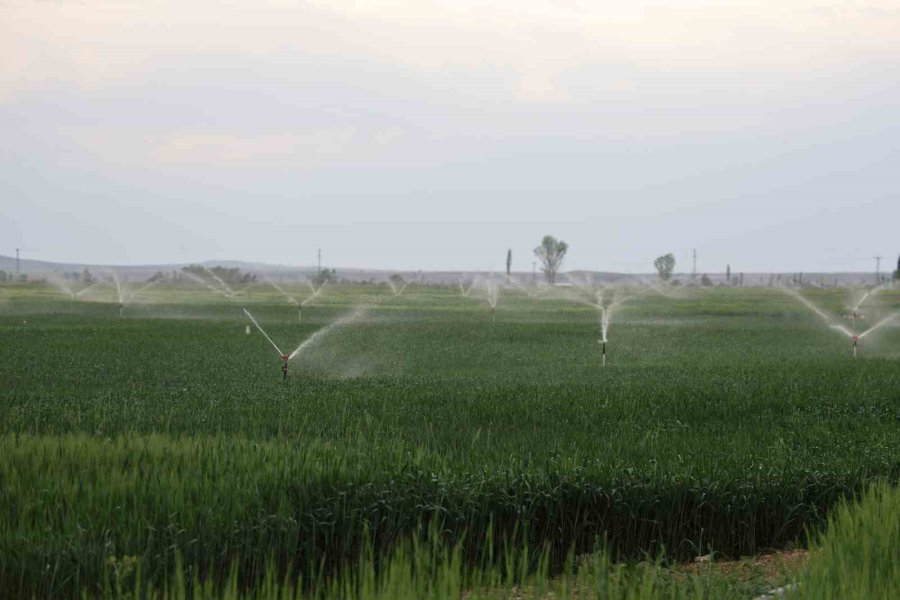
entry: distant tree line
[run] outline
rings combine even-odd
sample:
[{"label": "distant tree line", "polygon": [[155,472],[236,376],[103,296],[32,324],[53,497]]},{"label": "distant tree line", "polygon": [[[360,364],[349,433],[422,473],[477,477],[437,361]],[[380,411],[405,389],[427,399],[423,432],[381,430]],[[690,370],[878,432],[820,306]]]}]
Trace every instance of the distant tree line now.
[{"label": "distant tree line", "polygon": [[310,278],[315,285],[322,285],[326,283],[333,283],[337,282],[337,273],[335,269],[324,268],[316,275]]},{"label": "distant tree line", "polygon": [[3,270],[0,270],[0,283],[9,283],[18,282],[22,283],[27,282],[28,278],[25,273],[20,273],[17,277],[14,273],[9,273]]}]

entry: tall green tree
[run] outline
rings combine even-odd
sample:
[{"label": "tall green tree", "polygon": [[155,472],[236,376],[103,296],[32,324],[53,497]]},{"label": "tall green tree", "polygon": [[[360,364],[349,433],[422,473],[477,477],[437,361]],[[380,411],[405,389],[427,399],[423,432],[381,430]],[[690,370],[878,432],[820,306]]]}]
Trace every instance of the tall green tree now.
[{"label": "tall green tree", "polygon": [[670,280],[675,266],[675,258],[673,254],[670,253],[660,256],[654,261],[654,267],[656,268],[659,277],[661,281],[666,282]]},{"label": "tall green tree", "polygon": [[541,262],[543,271],[547,280],[548,284],[553,285],[556,281],[556,275],[564,259],[569,247],[567,243],[561,240],[557,240],[554,236],[546,235],[539,246],[534,249],[534,254]]}]

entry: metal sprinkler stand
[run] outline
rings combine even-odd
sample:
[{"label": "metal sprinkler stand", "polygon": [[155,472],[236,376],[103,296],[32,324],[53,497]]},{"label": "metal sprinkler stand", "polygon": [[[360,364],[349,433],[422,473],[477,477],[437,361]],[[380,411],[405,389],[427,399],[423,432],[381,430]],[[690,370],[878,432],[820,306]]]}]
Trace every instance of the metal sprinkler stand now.
[{"label": "metal sprinkler stand", "polygon": [[491,306],[491,310],[492,322],[495,323],[496,321],[496,308],[495,306]]},{"label": "metal sprinkler stand", "polygon": [[598,342],[601,346],[602,366],[604,367],[606,366],[607,352],[607,341],[603,340],[598,340]]},{"label": "metal sprinkler stand", "polygon": [[283,374],[283,380],[287,380],[288,376],[288,366],[290,358],[289,355],[282,354],[281,359],[282,357],[283,364],[281,369]]},{"label": "metal sprinkler stand", "polygon": [[298,310],[298,323],[302,323],[302,304],[299,304],[299,302],[297,306]]},{"label": "metal sprinkler stand", "polygon": [[124,313],[125,309],[124,304],[120,304],[119,307],[119,315],[120,317],[124,317]]},{"label": "metal sprinkler stand", "polygon": [[855,359],[857,356],[858,349],[859,343],[859,336],[853,336],[852,339],[852,354]]}]

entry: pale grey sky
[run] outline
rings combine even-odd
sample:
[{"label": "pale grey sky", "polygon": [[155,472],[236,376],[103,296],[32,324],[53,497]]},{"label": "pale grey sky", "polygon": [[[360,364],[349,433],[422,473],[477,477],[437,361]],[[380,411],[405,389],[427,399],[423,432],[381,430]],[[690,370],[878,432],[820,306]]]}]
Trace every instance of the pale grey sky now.
[{"label": "pale grey sky", "polygon": [[876,253],[893,265],[900,245],[900,0],[844,2],[705,0],[428,2],[424,0],[353,2],[0,0],[0,255],[22,247],[29,258],[90,263],[156,263],[228,258],[289,264],[312,264],[321,246],[327,266],[399,269],[503,269],[507,247],[513,249],[514,269],[531,270],[531,250],[547,232],[571,244],[567,268],[650,272],[655,256],[672,251],[683,269],[697,247],[700,271],[805,271],[873,269]]}]

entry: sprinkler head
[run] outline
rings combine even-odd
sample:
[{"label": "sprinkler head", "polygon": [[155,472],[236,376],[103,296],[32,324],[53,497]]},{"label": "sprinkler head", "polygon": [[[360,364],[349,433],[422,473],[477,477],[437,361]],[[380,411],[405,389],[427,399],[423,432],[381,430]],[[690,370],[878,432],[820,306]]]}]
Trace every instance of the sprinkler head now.
[{"label": "sprinkler head", "polygon": [[282,354],[281,358],[283,359],[283,364],[281,369],[283,374],[283,380],[286,380],[288,376],[288,369],[289,359],[290,359],[289,355]]}]

